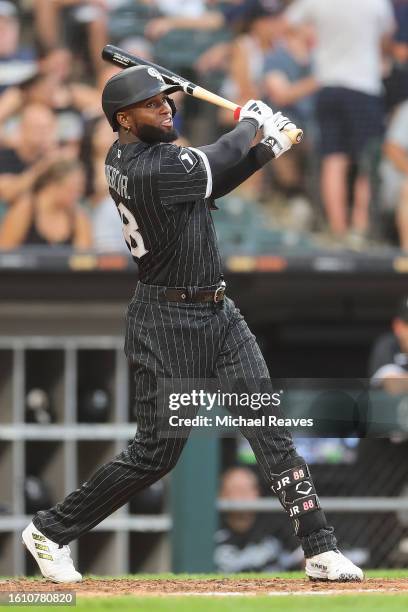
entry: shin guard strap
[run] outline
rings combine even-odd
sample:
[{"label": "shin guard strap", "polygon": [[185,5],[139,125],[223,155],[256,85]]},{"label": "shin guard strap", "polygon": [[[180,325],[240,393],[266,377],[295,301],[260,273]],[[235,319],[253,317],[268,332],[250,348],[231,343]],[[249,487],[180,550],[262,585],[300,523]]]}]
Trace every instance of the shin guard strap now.
[{"label": "shin guard strap", "polygon": [[279,492],[310,478],[310,474],[308,466],[305,464],[300,466],[288,469],[289,470],[284,471],[278,475],[274,475],[274,483],[272,488],[275,493],[279,495]]},{"label": "shin guard strap", "polygon": [[311,475],[308,466],[304,463],[300,463],[296,466],[285,470],[277,474],[273,474],[273,482],[272,489],[277,495],[281,504],[287,513],[293,524],[295,534],[301,537],[323,528],[327,525],[324,513],[321,508]]}]

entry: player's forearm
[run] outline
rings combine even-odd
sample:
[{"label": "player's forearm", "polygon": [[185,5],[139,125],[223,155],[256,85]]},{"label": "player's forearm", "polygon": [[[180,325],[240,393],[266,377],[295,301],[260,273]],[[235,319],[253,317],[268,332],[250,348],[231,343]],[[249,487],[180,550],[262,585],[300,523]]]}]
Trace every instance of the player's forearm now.
[{"label": "player's forearm", "polygon": [[213,179],[214,182],[227,171],[234,167],[246,157],[257,132],[257,124],[255,120],[251,119],[246,119],[239,122],[233,130],[224,135],[213,144],[200,147],[198,148],[204,152],[208,159]]},{"label": "player's forearm", "polygon": [[232,168],[228,176],[218,176],[213,179],[213,188],[211,198],[216,199],[222,197],[237,187],[260,169],[273,158],[270,148],[261,143],[259,143],[251,148],[246,157],[240,162]]}]

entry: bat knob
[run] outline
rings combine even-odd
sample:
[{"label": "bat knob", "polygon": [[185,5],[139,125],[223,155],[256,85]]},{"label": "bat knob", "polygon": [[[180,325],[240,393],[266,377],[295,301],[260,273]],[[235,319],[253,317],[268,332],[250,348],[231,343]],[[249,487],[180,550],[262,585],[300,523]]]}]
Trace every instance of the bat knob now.
[{"label": "bat knob", "polygon": [[234,120],[237,121],[239,120],[240,115],[241,107],[237,106],[237,107],[234,111]]}]

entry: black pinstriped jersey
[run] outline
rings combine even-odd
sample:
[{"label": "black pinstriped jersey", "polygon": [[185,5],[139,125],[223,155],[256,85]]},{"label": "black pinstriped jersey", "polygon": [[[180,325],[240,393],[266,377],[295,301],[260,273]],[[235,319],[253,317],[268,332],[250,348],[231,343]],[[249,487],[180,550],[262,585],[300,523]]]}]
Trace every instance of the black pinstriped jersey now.
[{"label": "black pinstriped jersey", "polygon": [[211,193],[212,184],[211,169],[204,153],[196,149],[161,143],[152,145],[141,142],[120,145],[118,140],[111,147],[107,155],[105,169],[110,193],[116,205],[122,221],[125,240],[131,253],[139,268],[139,279],[146,284],[176,287],[215,285],[219,280],[221,272],[220,258],[208,198]]}]

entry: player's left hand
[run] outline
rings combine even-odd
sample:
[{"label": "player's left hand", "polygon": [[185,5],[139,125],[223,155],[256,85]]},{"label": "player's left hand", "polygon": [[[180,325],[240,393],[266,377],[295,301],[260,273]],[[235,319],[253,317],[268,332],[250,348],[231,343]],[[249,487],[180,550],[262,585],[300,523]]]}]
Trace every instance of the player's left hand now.
[{"label": "player's left hand", "polygon": [[285,134],[285,130],[289,130],[296,129],[296,125],[291,122],[288,118],[283,116],[281,112],[278,112],[264,122],[263,129],[264,138],[261,142],[270,148],[273,154],[274,158],[278,158],[292,147],[292,142],[287,134]]},{"label": "player's left hand", "polygon": [[273,110],[268,106],[260,100],[256,100],[250,99],[240,110],[239,121],[250,118],[255,119],[258,124],[258,130],[262,127],[267,119],[273,117]]}]

